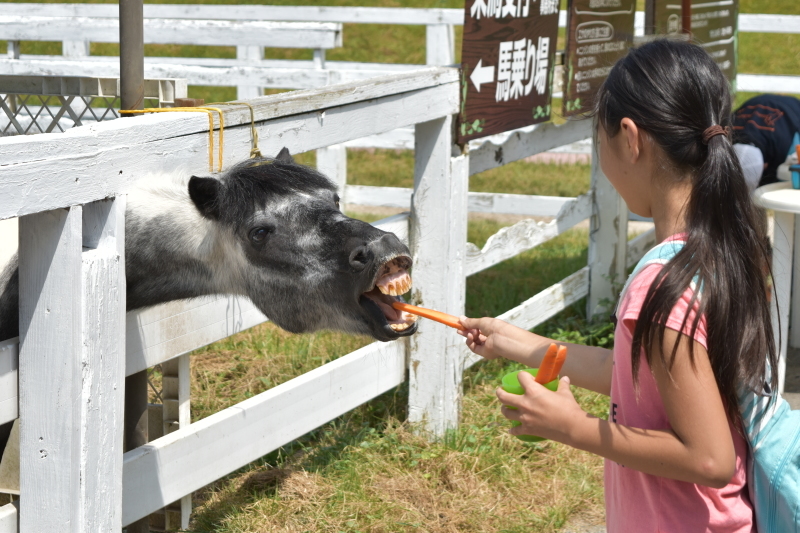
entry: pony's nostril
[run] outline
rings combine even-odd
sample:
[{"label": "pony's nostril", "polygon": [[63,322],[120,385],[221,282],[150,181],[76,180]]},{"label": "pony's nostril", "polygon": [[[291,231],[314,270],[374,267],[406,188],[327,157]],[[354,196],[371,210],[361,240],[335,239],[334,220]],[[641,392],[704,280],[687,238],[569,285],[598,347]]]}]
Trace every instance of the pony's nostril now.
[{"label": "pony's nostril", "polygon": [[367,246],[359,246],[350,253],[349,260],[350,266],[357,271],[364,270],[371,261],[373,257],[373,253],[369,250]]}]

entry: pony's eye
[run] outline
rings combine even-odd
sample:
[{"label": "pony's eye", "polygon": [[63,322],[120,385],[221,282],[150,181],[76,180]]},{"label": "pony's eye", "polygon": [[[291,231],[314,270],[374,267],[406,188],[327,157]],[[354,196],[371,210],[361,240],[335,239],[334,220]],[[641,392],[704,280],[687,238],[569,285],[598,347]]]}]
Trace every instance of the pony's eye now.
[{"label": "pony's eye", "polygon": [[270,229],[265,227],[258,227],[251,230],[250,235],[250,239],[255,243],[261,244],[267,237],[270,232]]},{"label": "pony's eye", "polygon": [[337,195],[334,196],[335,205],[337,209],[340,209],[340,197]]}]

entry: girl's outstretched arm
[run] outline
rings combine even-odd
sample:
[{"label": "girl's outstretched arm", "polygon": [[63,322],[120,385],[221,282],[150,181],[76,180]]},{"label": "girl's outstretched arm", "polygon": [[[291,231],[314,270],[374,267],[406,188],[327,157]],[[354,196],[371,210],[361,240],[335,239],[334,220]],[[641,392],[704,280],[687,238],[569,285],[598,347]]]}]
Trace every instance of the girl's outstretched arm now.
[{"label": "girl's outstretched arm", "polygon": [[[519,374],[520,381],[526,391],[523,396],[510,394],[499,388],[497,394],[503,405],[517,407],[517,411],[503,408],[503,413],[508,419],[521,421],[523,425],[510,429],[511,434],[533,434],[561,442],[602,456],[627,467],[650,474],[718,488],[728,484],[734,472],[736,457],[728,421],[705,347],[668,328],[665,332],[664,346],[671,347],[680,335],[679,348],[670,370],[671,378],[660,360],[660,353],[654,349],[652,370],[671,426],[669,430],[649,430],[629,427],[596,418],[585,413],[575,401],[568,387],[570,378],[563,378],[555,394],[541,386],[525,373]],[[694,366],[689,359],[689,342],[694,342]]]},{"label": "girl's outstretched arm", "polygon": [[476,319],[461,317],[460,322],[466,328],[458,333],[467,338],[466,343],[470,350],[487,359],[504,358],[519,362],[533,368],[538,368],[547,349],[552,342],[568,347],[568,356],[560,374],[569,376],[574,385],[606,395],[610,394],[612,367],[613,363],[612,352],[608,349],[558,341],[535,334],[495,318],[487,317]]}]

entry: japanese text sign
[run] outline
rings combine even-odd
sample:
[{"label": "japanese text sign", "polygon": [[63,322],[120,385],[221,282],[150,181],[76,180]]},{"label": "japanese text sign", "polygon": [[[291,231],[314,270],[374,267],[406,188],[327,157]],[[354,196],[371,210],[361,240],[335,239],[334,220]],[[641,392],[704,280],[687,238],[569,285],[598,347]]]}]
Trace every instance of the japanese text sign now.
[{"label": "japanese text sign", "polygon": [[593,104],[595,95],[616,61],[625,54],[633,43],[634,23],[636,0],[570,0],[568,7],[567,34],[564,73],[563,113],[566,116],[588,112]]},{"label": "japanese text sign", "polygon": [[[692,0],[691,7],[691,26],[692,40],[704,48],[712,57],[728,79],[733,82],[737,73],[736,48],[738,9],[738,0],[725,0],[710,2],[703,0]],[[677,34],[682,31],[681,22],[681,2],[677,0],[655,0],[655,29],[657,34]]]},{"label": "japanese text sign", "polygon": [[549,120],[552,81],[558,26],[559,0],[466,0],[462,53],[461,100],[457,135],[459,143]]}]

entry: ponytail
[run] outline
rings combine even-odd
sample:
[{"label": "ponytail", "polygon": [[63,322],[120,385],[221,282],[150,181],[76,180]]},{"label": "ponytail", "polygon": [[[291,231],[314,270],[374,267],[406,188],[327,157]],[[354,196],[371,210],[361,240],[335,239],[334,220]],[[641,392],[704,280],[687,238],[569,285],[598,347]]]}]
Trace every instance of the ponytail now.
[{"label": "ponytail", "polygon": [[[698,289],[689,305],[697,310],[689,331],[693,338],[701,317],[706,316],[708,355],[730,420],[739,422],[738,395],[740,385],[760,394],[764,391],[767,363],[777,370],[777,356],[767,292],[770,253],[764,211],[754,204],[730,139],[731,117],[731,99],[727,80],[710,56],[698,46],[683,42],[661,39],[633,49],[615,64],[596,97],[595,117],[611,138],[619,132],[622,118],[628,117],[664,151],[663,165],[692,181],[691,193],[686,212],[687,232],[686,245],[659,273],[649,289],[633,334],[632,354],[633,378],[636,385],[642,347],[648,363],[652,364],[653,346],[661,346],[661,361],[668,370],[679,346],[676,341],[668,357],[664,342],[665,324],[674,306],[692,282],[696,281]],[[769,374],[769,390],[777,390],[777,371]],[[694,353],[690,347],[690,359],[694,365]],[[688,313],[680,330],[687,327]]]}]

